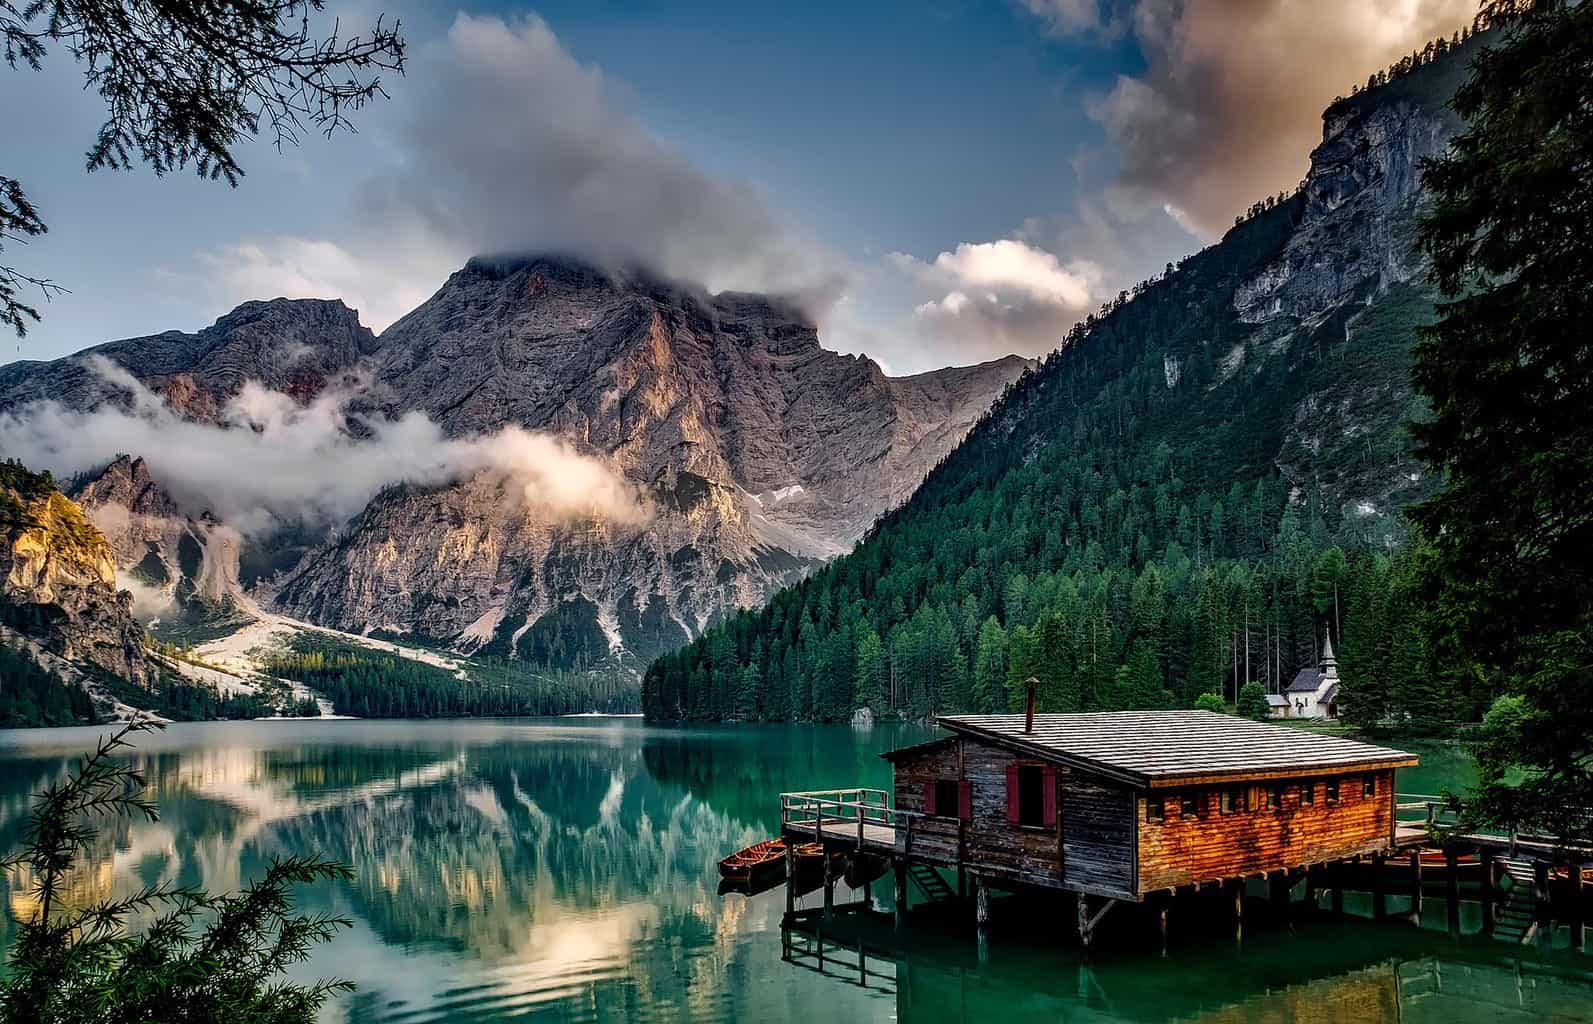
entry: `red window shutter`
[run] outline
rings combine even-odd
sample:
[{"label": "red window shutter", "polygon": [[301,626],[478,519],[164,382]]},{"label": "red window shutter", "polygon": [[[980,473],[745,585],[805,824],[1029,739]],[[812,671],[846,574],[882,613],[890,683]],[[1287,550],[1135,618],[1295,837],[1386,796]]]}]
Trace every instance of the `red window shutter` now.
[{"label": "red window shutter", "polygon": [[1019,808],[1019,797],[1018,766],[1015,761],[1006,765],[1006,808],[1007,820],[1009,824],[1018,824],[1020,819]]},{"label": "red window shutter", "polygon": [[972,821],[972,805],[971,782],[965,780],[958,782],[958,817],[965,821]]},{"label": "red window shutter", "polygon": [[937,814],[936,787],[936,781],[928,781],[923,784],[923,793],[924,813],[931,815]]},{"label": "red window shutter", "polygon": [[1058,813],[1058,797],[1057,776],[1054,766],[1045,766],[1042,774],[1043,786],[1042,825],[1046,827],[1056,827]]}]

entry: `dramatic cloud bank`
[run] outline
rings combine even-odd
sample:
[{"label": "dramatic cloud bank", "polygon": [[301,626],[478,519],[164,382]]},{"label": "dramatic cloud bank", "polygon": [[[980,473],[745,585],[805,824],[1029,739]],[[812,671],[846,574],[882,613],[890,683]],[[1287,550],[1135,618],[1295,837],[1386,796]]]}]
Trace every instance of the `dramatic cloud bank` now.
[{"label": "dramatic cloud bank", "polygon": [[766,196],[750,184],[711,174],[659,139],[624,106],[598,68],[575,61],[545,22],[533,15],[511,21],[460,14],[444,38],[420,50],[408,79],[425,85],[397,96],[404,120],[395,139],[397,169],[370,177],[358,190],[347,230],[335,242],[301,237],[257,239],[204,255],[217,294],[236,299],[276,294],[345,297],[378,331],[414,306],[470,256],[511,252],[569,252],[595,262],[641,266],[715,290],[736,289],[797,296],[817,308],[833,300],[840,287],[833,257],[775,213]]},{"label": "dramatic cloud bank", "polygon": [[[156,480],[187,508],[207,510],[244,534],[259,534],[287,521],[336,526],[360,511],[381,488],[398,482],[438,486],[488,473],[515,499],[553,521],[596,516],[625,525],[642,525],[650,518],[649,506],[630,484],[599,460],[581,453],[557,438],[512,427],[479,438],[450,438],[419,412],[394,420],[369,419],[349,413],[353,391],[328,391],[307,406],[251,381],[228,403],[218,425],[185,420],[124,369],[101,357],[90,357],[89,367],[130,400],[125,408],[106,405],[92,412],[79,412],[46,400],[0,416],[0,452],[66,476],[97,469],[123,453],[142,455]],[[366,436],[352,436],[348,424],[354,423]]]},{"label": "dramatic cloud bank", "polygon": [[[1308,153],[1320,138],[1320,113],[1335,96],[1440,34],[1449,35],[1475,15],[1476,0],[1336,0],[1333,4],[1280,0],[1136,0],[1128,15],[1134,37],[1148,64],[1143,75],[1120,77],[1110,92],[1091,103],[1090,114],[1103,125],[1121,166],[1115,197],[1122,204],[1163,208],[1193,232],[1210,239],[1231,225],[1234,216],[1255,201],[1297,184],[1308,168]],[[1055,29],[1109,22],[1117,5],[1086,0],[1031,0],[1030,8],[1055,8],[1047,23]]]},{"label": "dramatic cloud bank", "polygon": [[939,297],[915,306],[913,324],[930,344],[955,344],[962,358],[987,358],[1014,352],[1031,355],[1055,348],[1072,324],[1100,301],[1095,294],[1101,280],[1101,267],[1085,259],[1064,264],[1052,253],[1021,240],[1005,239],[990,242],[964,243],[925,262],[903,253],[890,254],[895,266],[940,293]]}]

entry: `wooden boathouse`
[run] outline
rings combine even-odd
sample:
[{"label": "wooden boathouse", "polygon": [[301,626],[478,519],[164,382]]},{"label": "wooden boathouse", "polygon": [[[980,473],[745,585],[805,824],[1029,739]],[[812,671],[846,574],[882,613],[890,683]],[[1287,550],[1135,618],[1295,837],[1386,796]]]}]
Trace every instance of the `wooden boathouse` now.
[{"label": "wooden boathouse", "polygon": [[988,890],[1040,887],[1077,893],[1079,938],[1088,947],[1094,927],[1115,903],[1212,885],[1232,885],[1238,909],[1243,880],[1260,876],[1291,884],[1315,866],[1387,854],[1399,844],[1393,771],[1418,762],[1411,753],[1208,711],[1182,710],[1071,714],[946,716],[936,720],[951,735],[882,754],[894,767],[893,791],[853,790],[782,794],[782,833],[791,839],[831,843],[893,861],[899,906],[906,904],[906,872],[927,867],[955,870],[959,891],[973,881],[979,925],[988,921]]}]

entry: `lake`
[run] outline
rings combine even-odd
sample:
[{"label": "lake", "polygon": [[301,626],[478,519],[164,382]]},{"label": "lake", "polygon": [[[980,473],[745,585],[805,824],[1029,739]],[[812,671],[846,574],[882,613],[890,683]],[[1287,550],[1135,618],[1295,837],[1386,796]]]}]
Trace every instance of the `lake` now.
[{"label": "lake", "polygon": [[[1244,937],[1216,936],[1175,918],[1173,942],[1165,957],[1151,939],[1114,943],[1085,966],[1070,941],[1072,920],[1006,902],[983,949],[968,919],[914,921],[905,938],[893,937],[888,920],[842,915],[825,936],[781,930],[784,894],[718,895],[717,858],[774,832],[780,790],[889,783],[880,751],[930,736],[926,728],[733,727],[656,729],[633,720],[569,719],[435,722],[317,721],[179,725],[140,740],[139,752],[163,820],[109,829],[74,895],[82,899],[161,880],[227,890],[258,874],[270,856],[310,851],[351,864],[358,878],[305,893],[306,905],[343,914],[355,923],[305,967],[304,978],[337,974],[359,986],[327,1010],[331,1022],[632,1021],[957,1021],[1055,1019],[1098,1021],[1565,1021],[1593,1019],[1593,975],[1584,956],[1444,935],[1441,903],[1420,928],[1406,921],[1321,916],[1292,925],[1247,922]],[[64,771],[69,758],[93,745],[96,729],[0,732],[0,839],[13,846],[31,793]],[[1455,748],[1421,748],[1426,763],[1400,778],[1401,791],[1430,793],[1469,781],[1470,762]],[[26,899],[5,881],[12,911],[26,911]],[[889,882],[875,885],[877,906],[889,910]]]}]

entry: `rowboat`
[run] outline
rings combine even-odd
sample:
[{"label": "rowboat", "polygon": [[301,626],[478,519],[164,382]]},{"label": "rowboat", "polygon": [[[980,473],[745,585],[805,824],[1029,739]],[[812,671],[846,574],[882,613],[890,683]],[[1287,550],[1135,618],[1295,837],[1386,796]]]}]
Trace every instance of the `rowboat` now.
[{"label": "rowboat", "polygon": [[719,863],[721,878],[755,884],[768,880],[784,879],[787,845],[782,839],[772,838],[752,845],[722,858]]}]

